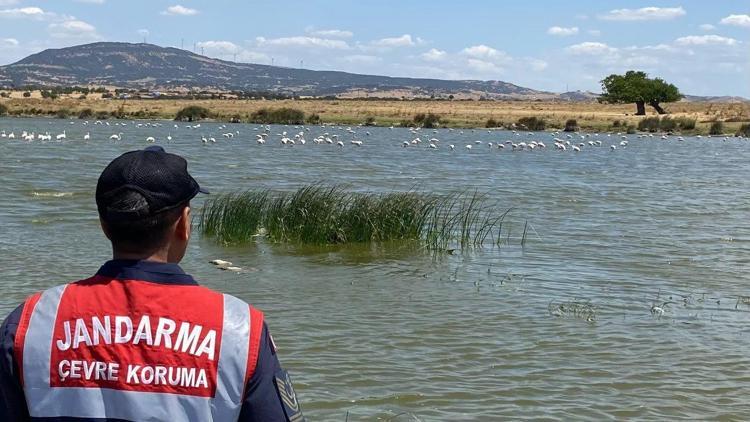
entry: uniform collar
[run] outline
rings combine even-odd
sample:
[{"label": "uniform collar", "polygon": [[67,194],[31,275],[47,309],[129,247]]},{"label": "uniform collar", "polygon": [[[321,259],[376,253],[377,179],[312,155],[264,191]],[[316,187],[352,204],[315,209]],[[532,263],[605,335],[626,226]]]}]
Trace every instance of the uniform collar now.
[{"label": "uniform collar", "polygon": [[197,285],[198,283],[189,275],[182,270],[179,265],[171,263],[164,263],[141,260],[128,260],[119,259],[107,261],[99,270],[97,275],[124,280],[138,280],[164,284],[189,285]]}]

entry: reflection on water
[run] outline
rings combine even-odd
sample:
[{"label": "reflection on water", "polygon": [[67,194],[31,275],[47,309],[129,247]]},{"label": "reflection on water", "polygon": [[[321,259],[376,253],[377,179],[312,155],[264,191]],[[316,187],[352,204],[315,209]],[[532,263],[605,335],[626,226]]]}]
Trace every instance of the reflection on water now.
[{"label": "reflection on water", "polygon": [[[510,132],[450,131],[422,134],[442,140],[436,151],[425,147],[400,148],[403,141],[415,137],[404,129],[369,128],[370,136],[355,128],[364,145],[358,148],[347,142],[355,136],[337,128],[309,128],[306,146],[280,147],[276,133],[300,131],[291,127],[273,127],[268,145],[255,144],[255,125],[202,124],[201,129],[175,129],[169,121],[161,127],[82,125],[55,120],[5,119],[0,124],[5,131],[67,132],[66,142],[43,142],[0,139],[0,225],[0,273],[3,280],[0,311],[6,313],[34,291],[92,274],[108,256],[108,245],[99,230],[93,196],[96,179],[107,162],[122,152],[146,146],[146,136],[185,156],[195,177],[214,193],[260,187],[283,191],[313,182],[344,183],[352,189],[384,191],[418,189],[441,193],[477,188],[513,209],[513,237],[520,238],[526,218],[536,230],[522,249],[516,240],[510,246],[435,256],[412,244],[360,245],[317,247],[271,244],[262,240],[244,247],[222,247],[196,233],[183,266],[203,284],[239,296],[264,310],[284,364],[292,373],[306,413],[316,420],[428,420],[665,418],[746,419],[749,392],[748,326],[750,305],[739,297],[748,295],[749,240],[750,142],[689,137],[683,142],[631,138],[623,148],[617,135],[590,137],[604,142],[600,149],[586,144],[580,153],[554,151],[550,134],[516,135]],[[486,143],[519,140],[543,140],[549,148],[530,152],[490,149]],[[593,322],[570,313],[555,313],[555,306],[587,302],[597,309]],[[339,134],[346,147],[312,144],[311,139],[324,132]],[[220,271],[208,261],[223,258],[244,269],[240,273]],[[109,134],[123,132],[123,141],[109,141]],[[241,132],[230,140],[219,135],[229,130]],[[201,136],[216,137],[217,143],[202,144]],[[81,141],[84,133],[90,132],[92,141]]]}]

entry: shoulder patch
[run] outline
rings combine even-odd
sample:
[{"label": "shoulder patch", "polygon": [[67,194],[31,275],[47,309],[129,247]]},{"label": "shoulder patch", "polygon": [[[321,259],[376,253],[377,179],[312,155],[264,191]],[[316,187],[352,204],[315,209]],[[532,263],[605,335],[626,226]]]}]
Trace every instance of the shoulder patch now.
[{"label": "shoulder patch", "polygon": [[275,373],[275,382],[277,390],[283,406],[284,411],[288,421],[293,422],[302,422],[306,420],[301,411],[301,409],[294,390],[292,384],[290,377],[287,371],[280,369]]}]

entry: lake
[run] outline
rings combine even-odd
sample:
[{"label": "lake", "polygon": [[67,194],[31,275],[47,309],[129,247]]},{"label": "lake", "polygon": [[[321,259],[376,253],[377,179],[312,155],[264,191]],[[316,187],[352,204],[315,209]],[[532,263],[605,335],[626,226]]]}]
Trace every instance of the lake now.
[{"label": "lake", "polygon": [[[99,228],[94,199],[95,182],[106,164],[122,152],[146,147],[146,137],[187,158],[193,176],[213,194],[255,188],[290,190],[309,183],[343,184],[352,190],[389,192],[414,189],[438,194],[478,189],[508,208],[512,232],[507,245],[437,256],[408,244],[315,247],[273,244],[262,240],[244,247],[222,247],[196,230],[183,265],[202,284],[239,297],[263,310],[278,347],[282,364],[290,371],[304,412],[312,420],[486,420],[509,419],[593,420],[614,419],[746,419],[750,406],[750,300],[741,300],[750,293],[750,141],[731,138],[628,137],[626,146],[620,135],[554,136],[583,146],[581,152],[553,148],[553,134],[478,130],[422,130],[417,136],[407,129],[310,127],[305,145],[281,146],[279,133],[286,131],[290,137],[304,129],[272,125],[266,145],[256,144],[259,125],[204,123],[194,130],[169,122],[124,121],[125,126],[42,119],[0,119],[0,130],[15,134],[16,139],[0,138],[0,279],[0,310],[4,316],[34,291],[92,275],[110,255],[109,245]],[[516,152],[487,147],[487,143],[544,141],[547,148]],[[243,268],[241,273],[220,271],[208,262],[219,257]],[[52,141],[18,140],[22,130],[52,134]],[[344,142],[344,147],[311,141],[326,131]],[[530,227],[524,247],[519,244],[525,221]],[[402,145],[418,136],[425,142],[403,149]],[[364,141],[361,147],[350,144],[351,139]],[[427,140],[440,139],[433,150]],[[108,139],[122,131],[121,141]],[[203,144],[201,136],[217,139]],[[65,130],[66,140],[54,140]],[[587,144],[598,139],[602,147]]]}]

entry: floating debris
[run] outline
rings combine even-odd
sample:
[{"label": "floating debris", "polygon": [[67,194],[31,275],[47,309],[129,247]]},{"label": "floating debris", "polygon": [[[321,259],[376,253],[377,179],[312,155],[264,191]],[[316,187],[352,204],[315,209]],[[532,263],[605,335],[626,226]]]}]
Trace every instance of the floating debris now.
[{"label": "floating debris", "polygon": [[588,322],[595,322],[598,308],[588,300],[582,301],[575,299],[571,301],[559,302],[551,301],[548,306],[548,310],[551,315],[557,317],[572,317],[586,320]]},{"label": "floating debris", "polygon": [[219,259],[215,259],[210,261],[208,261],[212,264],[213,264],[217,266],[232,266],[232,262],[227,261]]}]

